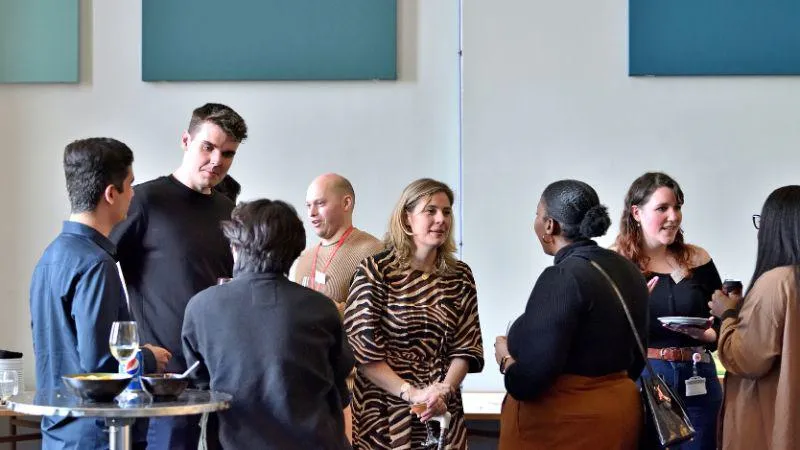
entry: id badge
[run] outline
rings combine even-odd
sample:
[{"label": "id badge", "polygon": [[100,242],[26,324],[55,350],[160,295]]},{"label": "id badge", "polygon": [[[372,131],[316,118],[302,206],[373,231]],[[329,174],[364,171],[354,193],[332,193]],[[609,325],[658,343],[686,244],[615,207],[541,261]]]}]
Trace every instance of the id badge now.
[{"label": "id badge", "polygon": [[326,284],[326,280],[327,278],[325,273],[318,271],[316,271],[314,278],[316,284]]},{"label": "id badge", "polygon": [[686,387],[686,397],[704,395],[707,393],[706,384],[706,378],[697,376],[693,376],[685,381]]}]

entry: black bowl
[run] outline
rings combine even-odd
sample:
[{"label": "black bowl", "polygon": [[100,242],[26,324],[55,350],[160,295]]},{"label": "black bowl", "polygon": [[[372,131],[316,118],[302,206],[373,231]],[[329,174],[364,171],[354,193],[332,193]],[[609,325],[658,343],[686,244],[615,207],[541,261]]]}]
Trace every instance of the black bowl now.
[{"label": "black bowl", "polygon": [[190,380],[183,378],[177,378],[175,374],[148,374],[141,377],[143,388],[157,401],[171,400],[177,398],[188,386]]},{"label": "black bowl", "polygon": [[62,381],[69,391],[84,400],[96,402],[110,402],[124,390],[132,380],[131,375],[120,373],[88,373],[84,374],[75,374],[62,376]]}]

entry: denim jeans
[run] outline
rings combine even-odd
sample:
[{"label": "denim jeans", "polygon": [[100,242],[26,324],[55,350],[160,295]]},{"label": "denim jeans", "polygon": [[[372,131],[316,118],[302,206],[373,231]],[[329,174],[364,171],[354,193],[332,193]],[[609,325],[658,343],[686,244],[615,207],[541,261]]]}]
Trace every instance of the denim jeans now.
[{"label": "denim jeans", "polygon": [[[691,441],[678,446],[673,446],[669,449],[692,450],[716,450],[717,420],[723,397],[721,385],[718,379],[714,362],[697,364],[698,376],[706,378],[706,394],[686,397],[686,388],[685,381],[693,376],[693,362],[670,362],[661,360],[649,359],[654,371],[662,376],[665,382],[682,401],[690,420],[696,431],[696,435]],[[642,377],[649,377],[646,369],[642,372]]]}]

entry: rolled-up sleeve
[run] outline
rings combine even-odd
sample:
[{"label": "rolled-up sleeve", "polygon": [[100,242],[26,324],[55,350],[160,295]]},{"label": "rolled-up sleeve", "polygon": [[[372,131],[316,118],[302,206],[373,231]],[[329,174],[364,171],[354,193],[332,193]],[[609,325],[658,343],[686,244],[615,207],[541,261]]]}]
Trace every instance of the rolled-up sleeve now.
[{"label": "rolled-up sleeve", "polygon": [[469,365],[469,372],[473,373],[482,371],[484,364],[482,338],[478,312],[477,291],[473,275],[467,264],[461,263],[463,283],[463,294],[460,300],[461,309],[454,339],[448,350],[449,359],[460,358],[465,359]]},{"label": "rolled-up sleeve", "polygon": [[372,258],[367,258],[361,263],[356,271],[352,280],[345,310],[344,326],[357,364],[366,364],[385,360],[385,347],[386,343],[381,328],[381,317],[385,310],[386,296],[386,291],[381,275],[377,269]]}]

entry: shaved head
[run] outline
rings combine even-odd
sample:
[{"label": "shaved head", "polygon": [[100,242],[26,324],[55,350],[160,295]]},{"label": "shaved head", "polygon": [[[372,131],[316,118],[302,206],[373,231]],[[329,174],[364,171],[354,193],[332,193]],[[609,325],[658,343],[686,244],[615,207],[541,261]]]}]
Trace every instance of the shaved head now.
[{"label": "shaved head", "polygon": [[355,201],[355,193],[352,184],[344,177],[335,173],[328,173],[319,176],[311,182],[311,188],[316,185],[325,189],[330,190],[341,196],[348,195]]},{"label": "shaved head", "polygon": [[355,194],[351,183],[343,176],[333,173],[326,173],[315,178],[309,186],[306,197],[306,207],[311,224],[317,235],[327,244],[329,240],[336,240],[348,228],[352,225],[352,214],[355,202]]}]

